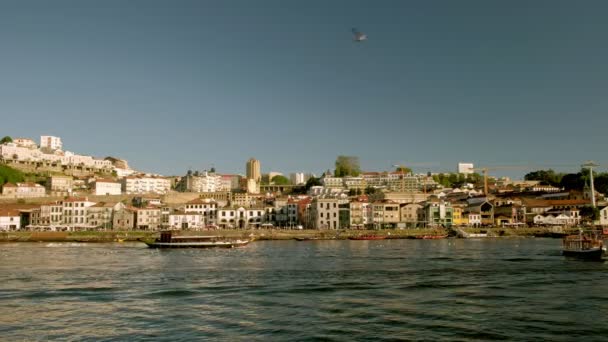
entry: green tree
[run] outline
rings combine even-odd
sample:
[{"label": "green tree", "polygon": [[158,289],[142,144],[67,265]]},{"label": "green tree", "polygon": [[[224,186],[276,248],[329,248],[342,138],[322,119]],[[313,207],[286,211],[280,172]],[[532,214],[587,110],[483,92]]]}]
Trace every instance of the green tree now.
[{"label": "green tree", "polygon": [[412,169],[408,167],[404,166],[397,166],[395,171],[398,172],[402,172],[406,174],[408,174],[412,173]]},{"label": "green tree", "polygon": [[361,173],[359,162],[359,158],[355,156],[346,156],[340,155],[342,156],[338,156],[335,162],[335,171],[334,175],[337,177],[350,176],[357,176]]},{"label": "green tree", "polygon": [[365,190],[365,194],[367,195],[371,195],[376,193],[378,190],[376,188],[368,186]]},{"label": "green tree", "polygon": [[542,185],[560,186],[561,181],[564,174],[560,173],[556,173],[554,170],[550,169],[548,170],[539,170],[528,173],[524,177],[525,180],[540,181]]},{"label": "green tree", "polygon": [[308,189],[309,191],[311,187],[316,186],[320,186],[322,185],[319,178],[314,177],[310,177],[306,182],[305,187],[306,192],[308,192]]},{"label": "green tree", "polygon": [[290,184],[290,183],[289,179],[284,176],[280,175],[277,175],[272,178],[271,183],[275,184],[276,185],[286,185]]},{"label": "green tree", "polygon": [[599,219],[599,214],[600,216],[599,210],[597,207],[587,206],[582,206],[580,210],[580,214],[582,218],[590,220],[595,220]]},{"label": "green tree", "polygon": [[580,173],[573,173],[567,174],[562,177],[560,182],[560,186],[564,187],[567,190],[581,190],[584,188],[585,182],[582,173],[578,172]]},{"label": "green tree", "polygon": [[608,173],[599,173],[601,174],[594,175],[594,184],[595,190],[599,192],[604,194],[608,193]]},{"label": "green tree", "polygon": [[6,136],[1,139],[0,140],[0,144],[8,143],[13,142],[12,138],[10,136]]}]

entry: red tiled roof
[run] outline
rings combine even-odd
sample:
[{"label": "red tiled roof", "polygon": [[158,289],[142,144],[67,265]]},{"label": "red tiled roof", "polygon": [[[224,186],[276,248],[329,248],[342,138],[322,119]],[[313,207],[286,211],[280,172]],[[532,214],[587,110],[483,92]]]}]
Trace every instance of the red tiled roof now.
[{"label": "red tiled roof", "polygon": [[64,202],[84,202],[88,201],[88,198],[84,197],[70,197],[66,199],[65,198]]},{"label": "red tiled roof", "polygon": [[21,213],[17,210],[13,209],[0,209],[0,216],[3,217],[13,217],[21,215],[19,214]]},{"label": "red tiled roof", "polygon": [[592,202],[589,200],[578,200],[574,199],[558,200],[553,200],[531,199],[523,198],[522,201],[523,204],[529,207],[540,207],[563,206],[571,206],[586,205]]},{"label": "red tiled roof", "polygon": [[215,203],[215,200],[210,199],[206,199],[196,198],[186,203],[187,204],[208,204]]}]

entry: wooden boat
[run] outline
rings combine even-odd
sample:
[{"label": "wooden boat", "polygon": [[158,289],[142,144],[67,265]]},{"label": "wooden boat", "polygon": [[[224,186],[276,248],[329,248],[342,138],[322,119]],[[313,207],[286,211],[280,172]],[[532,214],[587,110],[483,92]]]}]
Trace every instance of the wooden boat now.
[{"label": "wooden boat", "polygon": [[446,234],[444,235],[426,235],[422,236],[422,239],[443,239],[448,237],[448,235]]},{"label": "wooden boat", "polygon": [[229,239],[219,236],[175,236],[169,231],[161,232],[161,236],[153,242],[144,242],[151,248],[231,248],[245,246],[252,240],[248,239],[243,240],[239,239]]},{"label": "wooden boat", "polygon": [[564,238],[562,244],[562,255],[569,257],[574,257],[584,259],[597,260],[601,260],[604,252],[602,240],[592,236],[585,235],[581,232],[577,235],[571,235]]},{"label": "wooden boat", "polygon": [[362,235],[360,236],[348,237],[348,239],[353,240],[382,240],[386,239],[386,236],[372,235]]},{"label": "wooden boat", "polygon": [[318,240],[321,238],[315,237],[295,237],[294,239],[297,241],[307,241],[314,240]]}]

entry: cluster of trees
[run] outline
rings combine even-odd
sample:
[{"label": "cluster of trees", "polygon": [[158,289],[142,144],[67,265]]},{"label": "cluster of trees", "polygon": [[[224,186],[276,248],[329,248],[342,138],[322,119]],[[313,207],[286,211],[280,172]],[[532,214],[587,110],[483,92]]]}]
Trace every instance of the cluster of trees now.
[{"label": "cluster of trees", "polygon": [[4,165],[0,165],[0,185],[4,185],[5,183],[12,182],[10,183],[23,182],[25,179],[25,175],[21,172],[8,166]]},{"label": "cluster of trees", "polygon": [[290,180],[284,176],[282,175],[275,175],[271,180],[271,184],[280,185],[288,185],[290,184]]},{"label": "cluster of trees", "polygon": [[12,138],[10,136],[6,136],[1,139],[0,140],[0,144],[3,144],[9,142],[7,143],[13,142]]},{"label": "cluster of trees", "polygon": [[460,187],[466,183],[476,184],[480,184],[484,178],[482,176],[476,173],[471,174],[453,173],[441,173],[432,176],[433,180],[444,187],[448,187],[452,188],[456,187]]},{"label": "cluster of trees", "polygon": [[[577,173],[557,173],[553,170],[539,170],[531,172],[525,175],[524,180],[532,180],[539,181],[544,185],[550,185],[558,187],[562,187],[567,190],[582,190],[585,185],[589,183],[589,169],[583,168]],[[594,182],[595,190],[601,193],[604,193],[608,192],[608,172],[602,173],[594,173]]]},{"label": "cluster of trees", "polygon": [[359,162],[359,158],[355,156],[347,156],[341,155],[336,158],[335,164],[335,169],[334,173],[335,177],[354,176],[358,176],[361,172],[361,170]]}]

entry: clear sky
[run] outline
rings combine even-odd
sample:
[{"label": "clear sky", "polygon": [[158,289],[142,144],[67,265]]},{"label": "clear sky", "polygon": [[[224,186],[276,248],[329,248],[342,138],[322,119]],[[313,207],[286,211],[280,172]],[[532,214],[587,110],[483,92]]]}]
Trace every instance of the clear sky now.
[{"label": "clear sky", "polygon": [[[170,175],[215,166],[219,173],[244,173],[247,158],[261,159],[262,171],[318,172],[331,168],[338,154],[359,156],[363,170],[389,170],[393,164],[417,165],[429,162],[435,171],[454,170],[458,161],[469,161],[479,165],[572,165],[571,172],[585,159],[607,162],[608,92],[608,1],[434,1],[329,1],[325,0],[161,1],[100,0],[50,1],[0,1],[0,135],[37,138],[44,134],[62,136],[66,150],[102,157],[110,155],[125,158],[136,169]],[[350,30],[355,26],[370,37],[364,43],[353,43]]]}]

